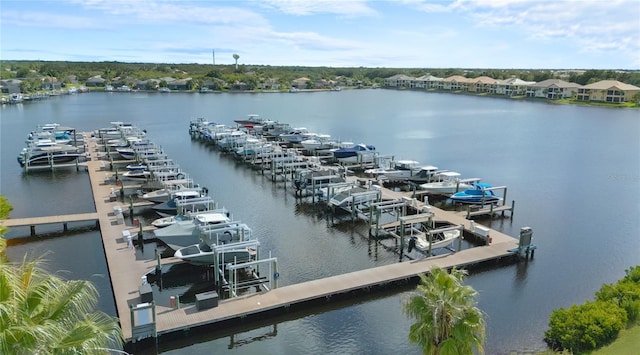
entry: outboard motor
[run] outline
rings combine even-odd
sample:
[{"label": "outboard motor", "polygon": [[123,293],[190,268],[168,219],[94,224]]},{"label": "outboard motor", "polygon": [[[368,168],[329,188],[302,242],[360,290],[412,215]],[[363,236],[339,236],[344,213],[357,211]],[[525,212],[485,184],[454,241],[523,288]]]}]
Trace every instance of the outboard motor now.
[{"label": "outboard motor", "polygon": [[408,246],[408,252],[411,252],[416,245],[416,239],[418,239],[414,236],[413,236],[409,239]]}]

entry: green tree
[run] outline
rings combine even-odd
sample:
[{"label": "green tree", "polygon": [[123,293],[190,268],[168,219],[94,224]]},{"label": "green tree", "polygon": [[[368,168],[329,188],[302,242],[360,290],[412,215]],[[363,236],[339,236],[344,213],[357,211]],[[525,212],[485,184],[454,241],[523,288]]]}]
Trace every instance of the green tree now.
[{"label": "green tree", "polygon": [[0,263],[0,354],[104,354],[104,348],[122,347],[121,330],[116,319],[102,312],[93,312],[98,298],[98,292],[90,281],[78,280],[67,281],[49,274],[40,267],[41,260],[25,261],[18,267],[8,263]]},{"label": "green tree", "polygon": [[[0,237],[0,354],[104,354],[106,349],[122,347],[122,333],[117,320],[102,312],[95,312],[94,308],[98,299],[98,291],[89,281],[66,281],[45,271],[41,266],[42,260],[27,261],[26,256],[21,265],[15,265],[8,262],[5,255],[6,240]],[[0,219],[7,219],[12,208],[4,196],[0,196]],[[7,229],[2,227],[2,235]]]},{"label": "green tree", "polygon": [[410,327],[409,340],[421,346],[424,354],[434,355],[461,354],[474,354],[474,349],[482,354],[485,335],[485,325],[482,312],[476,307],[475,297],[477,293],[472,287],[463,285],[463,280],[467,272],[455,268],[449,273],[445,270],[438,268],[433,268],[429,275],[420,275],[420,282],[416,290],[416,294],[409,298],[404,305],[404,313],[417,321]]}]

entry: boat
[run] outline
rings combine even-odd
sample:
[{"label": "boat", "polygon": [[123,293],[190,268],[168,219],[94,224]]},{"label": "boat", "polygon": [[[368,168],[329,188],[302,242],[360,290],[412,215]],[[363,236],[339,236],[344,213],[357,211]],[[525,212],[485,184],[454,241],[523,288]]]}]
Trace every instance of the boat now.
[{"label": "boat", "polygon": [[353,146],[348,148],[342,148],[334,150],[333,153],[334,158],[343,163],[370,163],[374,162],[376,155],[375,147],[372,145],[361,144],[357,144]]},{"label": "boat", "polygon": [[24,101],[24,97],[23,94],[19,93],[11,93],[9,98],[9,102],[14,104],[21,103]]},{"label": "boat", "polygon": [[477,183],[474,188],[466,189],[462,191],[458,192],[454,194],[449,197],[452,201],[460,203],[473,204],[490,204],[495,203],[501,200],[501,197],[497,195],[490,189],[492,186],[488,184],[482,183]]},{"label": "boat", "polygon": [[210,265],[214,264],[217,256],[219,265],[226,265],[230,263],[235,264],[245,263],[254,259],[256,254],[255,251],[246,246],[242,246],[227,248],[221,250],[204,242],[200,242],[177,250],[174,254],[175,257],[193,265]]},{"label": "boat", "polygon": [[134,171],[147,170],[147,165],[143,164],[130,164],[126,166],[126,169],[129,171]]},{"label": "boat", "polygon": [[189,220],[193,219],[190,216],[186,215],[176,215],[174,216],[162,217],[154,220],[151,223],[154,227],[159,228],[164,228],[176,223],[176,222]]},{"label": "boat", "polygon": [[280,134],[280,140],[288,144],[300,144],[304,140],[305,140],[309,137],[309,133],[306,127],[299,127],[294,129],[288,132]]},{"label": "boat", "polygon": [[376,190],[372,190],[357,186],[352,186],[341,191],[332,197],[331,197],[329,201],[331,205],[338,207],[348,207],[354,204],[357,204],[369,202],[373,202],[378,200],[380,191]]},{"label": "boat", "polygon": [[417,173],[408,178],[408,181],[412,183],[419,184],[429,183],[434,181],[437,174],[443,172],[438,170],[438,167],[432,166],[423,166],[419,168]]},{"label": "boat", "polygon": [[264,125],[265,121],[260,115],[256,114],[249,114],[247,118],[245,119],[240,119],[234,120],[234,122],[243,127],[249,129],[256,129],[258,125],[259,126],[261,127]]},{"label": "boat", "polygon": [[448,196],[457,192],[468,189],[472,189],[475,187],[474,183],[480,180],[476,178],[463,180],[459,178],[460,173],[452,171],[446,171],[438,173],[434,177],[435,181],[427,183],[421,184],[420,188],[427,191],[428,193]]},{"label": "boat", "polygon": [[313,152],[319,150],[325,150],[334,148],[336,143],[331,140],[331,136],[327,134],[316,134],[308,137],[308,139],[302,140],[300,143],[305,150],[309,152]]},{"label": "boat", "polygon": [[193,193],[190,191],[196,191],[200,195],[204,194],[205,196],[208,192],[208,189],[204,187],[197,187],[189,188],[182,185],[175,185],[173,186],[167,187],[160,189],[154,190],[150,192],[143,194],[140,197],[145,200],[152,202],[158,203],[162,203],[170,200],[174,198],[180,198],[186,194]]},{"label": "boat", "polygon": [[[191,218],[180,220],[176,220],[171,224],[163,228],[154,230],[154,236],[175,250],[196,243],[200,240],[200,227],[204,226],[219,225],[222,227],[227,226],[231,223],[228,212],[223,209],[195,213],[191,214]],[[176,219],[182,219],[182,217],[176,217]]]},{"label": "boat", "polygon": [[45,139],[41,140],[35,141],[27,147],[23,149],[17,157],[18,164],[23,167],[26,165],[30,166],[37,165],[48,165],[73,162],[79,158],[82,154],[77,147],[63,144],[59,144],[52,140]]},{"label": "boat", "polygon": [[340,172],[335,169],[303,169],[296,172],[294,183],[297,190],[301,190],[308,187],[314,187],[318,188],[327,187],[329,184],[345,182],[345,180]]},{"label": "boat", "polygon": [[431,243],[429,240],[429,233],[423,232],[422,231],[413,235],[409,237],[409,244],[409,253],[413,247],[420,251],[425,252],[436,249],[449,247],[456,239],[460,237],[460,229],[453,229],[431,235]]},{"label": "boat", "polygon": [[147,170],[130,170],[121,174],[122,179],[134,180],[138,181],[143,180],[147,180],[151,178],[151,172]]},{"label": "boat", "polygon": [[399,160],[390,164],[393,166],[386,168],[382,168],[368,169],[364,172],[376,178],[383,178],[389,181],[395,181],[408,180],[412,176],[416,174],[420,171],[419,162],[411,160]]},{"label": "boat", "polygon": [[176,196],[172,199],[154,206],[152,208],[155,212],[164,217],[179,214],[178,207],[182,204],[184,211],[204,211],[209,210],[209,205],[214,201],[210,198],[206,198],[204,192],[190,190]]}]

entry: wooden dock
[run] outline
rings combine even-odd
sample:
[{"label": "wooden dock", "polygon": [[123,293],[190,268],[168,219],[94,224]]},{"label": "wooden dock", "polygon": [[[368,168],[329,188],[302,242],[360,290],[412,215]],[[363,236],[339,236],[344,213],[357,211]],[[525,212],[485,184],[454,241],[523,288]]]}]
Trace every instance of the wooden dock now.
[{"label": "wooden dock", "polygon": [[[517,247],[517,240],[513,237],[491,230],[493,240],[490,245],[472,248],[420,260],[406,261],[273,289],[269,291],[219,301],[218,307],[199,311],[194,305],[176,309],[155,304],[155,329],[154,334],[161,335],[205,325],[273,312],[284,311],[291,306],[304,305],[309,302],[328,299],[355,291],[366,290],[410,279],[435,267],[448,268],[465,266],[513,256],[512,249]],[[133,330],[131,309],[142,303],[139,291],[142,284],[142,277],[155,268],[157,260],[136,260],[135,250],[128,245],[125,235],[135,233],[139,228],[119,222],[113,213],[115,206],[124,207],[122,202],[110,200],[110,192],[114,181],[105,179],[105,174],[112,174],[98,158],[102,148],[97,145],[97,141],[86,136],[87,151],[93,158],[86,162],[97,212],[88,214],[81,218],[98,218],[117,311],[125,342],[136,342]],[[446,220],[453,224],[463,225],[469,229],[469,221],[462,216],[432,207],[431,210],[439,220]],[[384,198],[396,199],[406,195],[382,188]],[[50,223],[65,220],[64,216],[46,218]],[[176,259],[162,260],[162,264],[173,263]],[[33,218],[32,224],[40,220]],[[28,222],[23,218],[22,224]],[[72,219],[67,215],[66,220]]]}]

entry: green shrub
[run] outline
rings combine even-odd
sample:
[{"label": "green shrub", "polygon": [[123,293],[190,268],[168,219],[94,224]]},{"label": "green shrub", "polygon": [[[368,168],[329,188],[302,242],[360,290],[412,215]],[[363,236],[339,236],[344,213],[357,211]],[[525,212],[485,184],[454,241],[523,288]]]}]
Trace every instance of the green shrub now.
[{"label": "green shrub", "polygon": [[603,285],[600,290],[596,293],[596,300],[615,303],[626,311],[628,322],[634,324],[640,319],[640,266],[637,266],[626,270],[626,276],[615,284],[607,285]]},{"label": "green shrub", "polygon": [[561,308],[553,311],[550,317],[549,330],[545,332],[545,340],[553,349],[567,349],[576,354],[592,350],[607,344],[616,339],[620,330],[626,326],[627,318],[625,310],[613,302],[596,301],[572,306],[568,309]]}]

